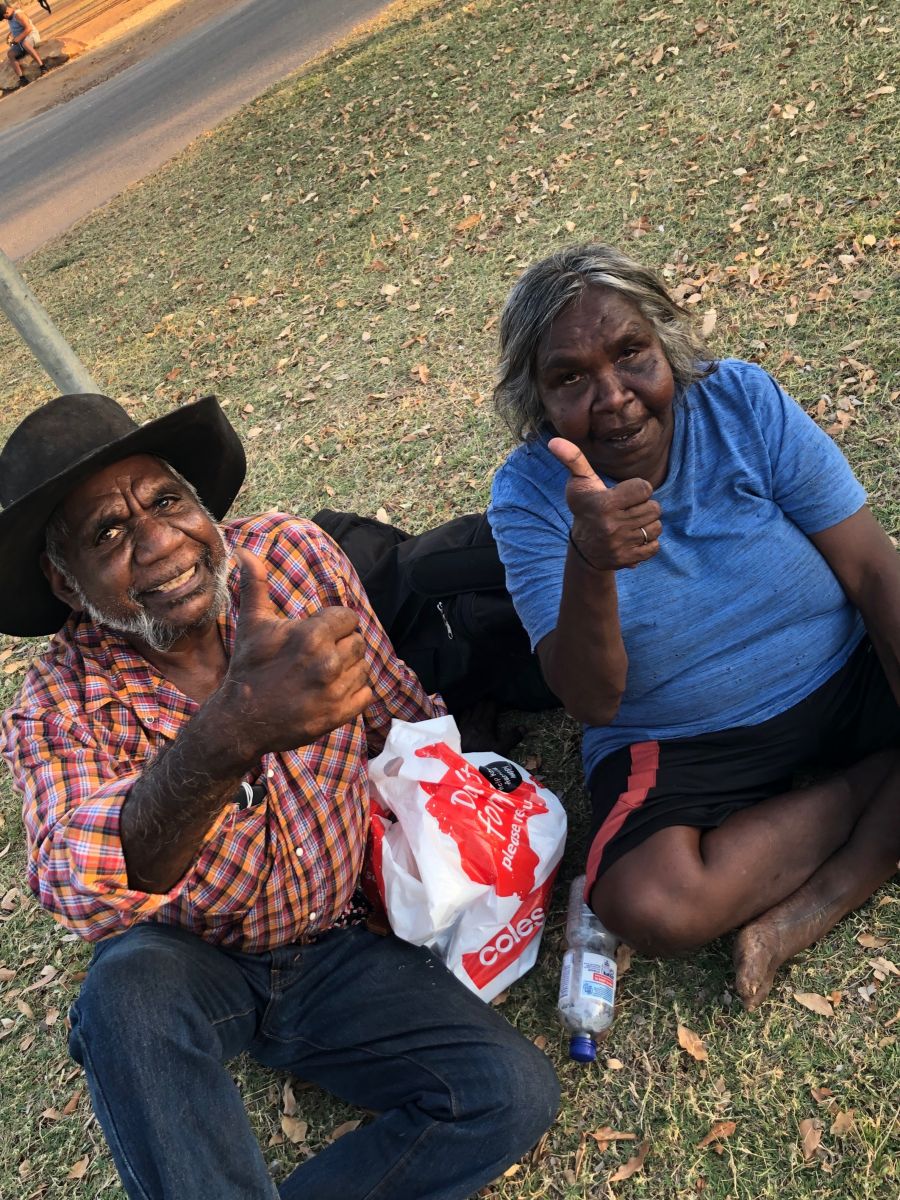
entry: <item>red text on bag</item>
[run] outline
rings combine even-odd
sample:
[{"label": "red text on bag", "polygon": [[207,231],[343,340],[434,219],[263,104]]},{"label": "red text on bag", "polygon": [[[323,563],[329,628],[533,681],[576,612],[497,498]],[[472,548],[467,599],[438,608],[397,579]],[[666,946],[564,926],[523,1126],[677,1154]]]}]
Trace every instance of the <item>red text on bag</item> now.
[{"label": "red text on bag", "polygon": [[524,781],[511,793],[496,792],[476,768],[444,744],[438,743],[416,750],[417,756],[441,760],[448,770],[438,783],[421,781],[420,786],[430,798],[425,808],[434,818],[442,832],[452,837],[457,845],[463,870],[472,881],[494,886],[498,896],[528,896],[534,887],[538,856],[530,844],[528,822],[530,818],[549,811],[532,783]]},{"label": "red text on bag", "polygon": [[493,934],[487,943],[477,951],[462,954],[462,966],[477,989],[482,989],[521,956],[528,944],[540,933],[545,920],[547,904],[555,872],[523,902],[507,924]]}]

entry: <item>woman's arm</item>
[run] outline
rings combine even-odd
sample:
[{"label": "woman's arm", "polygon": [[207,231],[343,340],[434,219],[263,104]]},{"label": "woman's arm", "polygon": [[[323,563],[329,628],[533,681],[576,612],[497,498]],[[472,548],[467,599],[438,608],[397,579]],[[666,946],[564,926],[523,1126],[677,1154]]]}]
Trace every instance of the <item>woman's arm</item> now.
[{"label": "woman's arm", "polygon": [[863,507],[852,516],[829,528],[811,536],[811,540],[830,566],[850,601],[860,612],[894,695],[900,705],[900,556],[868,507]]},{"label": "woman's arm", "polygon": [[619,625],[617,593],[614,572],[594,569],[581,558],[570,544],[566,561],[562,599],[556,628],[538,643],[537,652],[546,683],[560,699],[567,712],[578,721],[593,725],[607,725],[615,718],[625,689],[628,663]]},{"label": "woman's arm", "polygon": [[547,447],[571,472],[566,488],[566,501],[573,515],[557,628],[540,642],[536,649],[548,684],[558,696],[571,716],[590,725],[607,725],[616,717],[626,683],[628,663],[620,629],[615,571],[627,567],[636,567],[659,550],[660,511],[648,482],[631,478],[608,490],[592,469],[579,448],[562,438],[553,438]]}]

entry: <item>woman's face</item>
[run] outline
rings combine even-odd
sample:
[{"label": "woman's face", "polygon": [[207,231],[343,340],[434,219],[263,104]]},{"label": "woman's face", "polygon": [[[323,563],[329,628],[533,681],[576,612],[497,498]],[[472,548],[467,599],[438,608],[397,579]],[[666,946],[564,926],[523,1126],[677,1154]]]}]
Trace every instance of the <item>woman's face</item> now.
[{"label": "woman's face", "polygon": [[639,476],[657,487],[665,479],[674,424],[672,406],[675,393],[674,377],[658,337],[634,304],[612,289],[591,286],[557,316],[538,348],[536,368],[537,385],[547,418],[557,434],[578,446],[596,472],[618,481]]}]

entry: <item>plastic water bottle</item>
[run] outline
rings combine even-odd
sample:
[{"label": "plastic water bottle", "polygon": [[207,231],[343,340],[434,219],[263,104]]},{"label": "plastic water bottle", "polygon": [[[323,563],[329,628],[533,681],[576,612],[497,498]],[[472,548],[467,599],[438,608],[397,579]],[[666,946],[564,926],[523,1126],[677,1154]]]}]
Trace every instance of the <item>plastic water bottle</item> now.
[{"label": "plastic water bottle", "polygon": [[562,1024],[571,1031],[570,1057],[579,1062],[593,1062],[596,1058],[596,1036],[608,1029],[613,1019],[617,972],[615,951],[618,939],[607,931],[583,899],[585,876],[578,876],[571,884],[566,929],[567,949],[564,955],[561,976],[558,1009]]}]

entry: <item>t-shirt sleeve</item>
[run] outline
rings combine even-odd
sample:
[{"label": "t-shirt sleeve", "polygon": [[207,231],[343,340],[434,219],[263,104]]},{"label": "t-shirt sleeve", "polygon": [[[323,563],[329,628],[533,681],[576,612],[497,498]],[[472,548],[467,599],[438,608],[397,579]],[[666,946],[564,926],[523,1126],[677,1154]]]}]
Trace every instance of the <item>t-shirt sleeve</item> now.
[{"label": "t-shirt sleeve", "polygon": [[[568,536],[571,519],[564,502],[552,495],[555,470],[545,472],[537,456],[518,450],[513,456],[518,462],[507,462],[495,476],[488,516],[506,574],[506,583],[518,615],[529,636],[532,650],[556,628],[562,595]],[[523,461],[534,466],[535,479],[521,467]],[[559,497],[564,495],[564,477]]]},{"label": "t-shirt sleeve", "polygon": [[751,401],[767,446],[772,470],[772,496],[784,513],[808,536],[832,527],[855,513],[865,504],[866,494],[838,446],[766,372],[756,369]]}]

